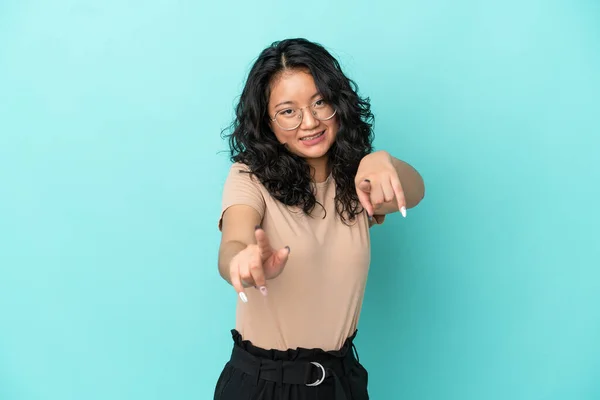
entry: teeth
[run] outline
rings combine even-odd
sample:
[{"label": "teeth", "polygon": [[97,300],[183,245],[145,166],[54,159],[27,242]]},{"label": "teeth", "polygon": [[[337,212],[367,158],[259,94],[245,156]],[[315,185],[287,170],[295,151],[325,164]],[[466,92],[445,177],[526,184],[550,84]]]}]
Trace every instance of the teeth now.
[{"label": "teeth", "polygon": [[301,140],[304,141],[311,140],[316,138],[322,135],[325,132],[321,132],[317,134],[309,137],[302,138]]}]

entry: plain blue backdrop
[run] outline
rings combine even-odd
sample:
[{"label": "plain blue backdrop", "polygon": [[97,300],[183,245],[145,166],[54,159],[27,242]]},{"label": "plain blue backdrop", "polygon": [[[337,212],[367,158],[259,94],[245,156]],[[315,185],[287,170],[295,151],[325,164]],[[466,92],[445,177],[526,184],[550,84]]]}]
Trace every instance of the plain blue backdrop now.
[{"label": "plain blue backdrop", "polygon": [[228,126],[249,65],[263,48],[276,39],[299,36],[320,42],[336,55],[363,95],[370,97],[376,118],[376,146],[416,166],[427,183],[426,199],[404,219],[396,215],[372,230],[373,258],[357,342],[362,363],[369,369],[371,398],[423,400],[591,400],[600,398],[600,265],[598,187],[600,175],[600,3],[595,0],[533,1],[305,1],[301,2],[154,0],[141,1],[3,0],[0,4],[0,400],[95,400],[208,399],[230,350],[236,295],[216,273],[221,187],[230,165],[220,131]]}]

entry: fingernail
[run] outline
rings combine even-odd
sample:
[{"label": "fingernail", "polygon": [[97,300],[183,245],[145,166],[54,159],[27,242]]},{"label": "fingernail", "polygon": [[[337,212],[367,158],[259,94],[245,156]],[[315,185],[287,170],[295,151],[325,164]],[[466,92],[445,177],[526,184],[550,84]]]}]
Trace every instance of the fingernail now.
[{"label": "fingernail", "polygon": [[368,220],[371,221],[372,221],[373,217],[371,215],[367,214],[368,216]]},{"label": "fingernail", "polygon": [[239,295],[239,296],[242,301],[242,302],[247,303],[248,301],[246,294],[244,292],[240,292]]},{"label": "fingernail", "polygon": [[266,286],[261,286],[259,289],[260,291],[263,296],[267,296],[268,294],[268,292]]},{"label": "fingernail", "polygon": [[256,225],[255,228],[255,230],[261,229],[261,226],[260,225]]},{"label": "fingernail", "polygon": [[402,206],[400,210],[401,213],[403,217],[406,217],[407,214],[406,207]]},{"label": "fingernail", "polygon": [[285,247],[288,251],[288,255],[291,251],[291,250],[289,246],[285,246]]}]

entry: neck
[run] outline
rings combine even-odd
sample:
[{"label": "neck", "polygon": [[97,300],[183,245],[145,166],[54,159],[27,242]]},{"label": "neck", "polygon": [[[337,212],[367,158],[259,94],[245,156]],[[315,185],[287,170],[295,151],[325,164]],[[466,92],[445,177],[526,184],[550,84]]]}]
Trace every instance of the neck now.
[{"label": "neck", "polygon": [[314,181],[318,183],[323,182],[328,178],[329,174],[329,168],[328,161],[327,157],[323,157],[318,159],[311,159],[307,160],[311,168],[312,176]]}]

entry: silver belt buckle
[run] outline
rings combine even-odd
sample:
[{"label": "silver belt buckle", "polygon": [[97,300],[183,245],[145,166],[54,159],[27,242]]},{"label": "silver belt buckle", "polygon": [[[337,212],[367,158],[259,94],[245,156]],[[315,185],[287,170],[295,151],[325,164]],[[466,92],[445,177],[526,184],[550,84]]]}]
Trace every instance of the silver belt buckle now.
[{"label": "silver belt buckle", "polygon": [[326,373],[324,368],[320,363],[314,362],[312,362],[310,363],[320,368],[322,373],[322,377],[316,381],[312,383],[306,384],[306,386],[317,386],[321,384],[324,381]]}]

